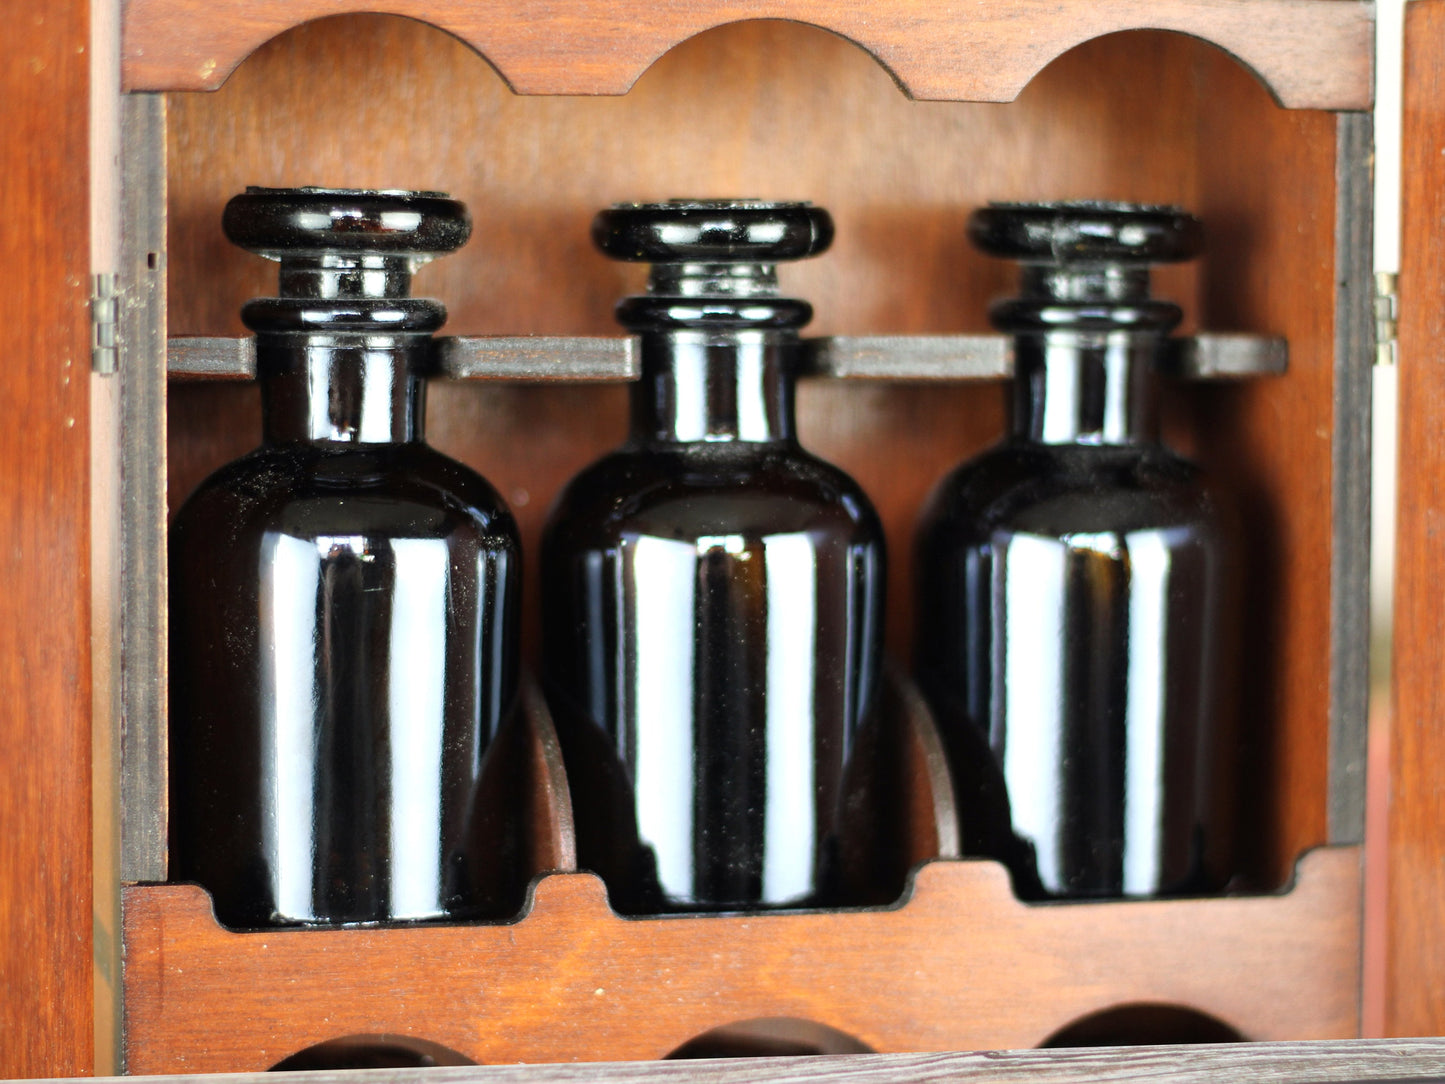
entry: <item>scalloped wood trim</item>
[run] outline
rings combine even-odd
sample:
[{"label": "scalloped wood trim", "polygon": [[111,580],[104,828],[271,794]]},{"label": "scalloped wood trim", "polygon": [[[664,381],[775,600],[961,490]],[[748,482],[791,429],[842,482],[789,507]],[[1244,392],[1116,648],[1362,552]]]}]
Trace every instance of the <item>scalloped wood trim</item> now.
[{"label": "scalloped wood trim", "polygon": [[1325,848],[1304,856],[1293,891],[1267,897],[1029,906],[1013,899],[1004,870],[992,862],[939,861],[920,868],[910,900],[891,910],[628,920],[611,913],[601,882],[590,874],[552,874],[536,884],[531,911],[513,925],[231,933],[216,925],[205,891],[190,885],[128,887],[124,897],[128,1069],[134,1073],[253,1071],[327,1038],[359,1034],[411,1035],[437,1042],[481,1062],[654,1059],[719,1024],[763,1017],[796,1017],[837,1028],[878,1052],[1034,1046],[1061,1026],[1104,1008],[1138,1002],[1182,1005],[1210,1014],[1252,1039],[1348,1037],[1358,1031],[1361,850]]},{"label": "scalloped wood trim", "polygon": [[779,18],[814,24],[851,39],[875,57],[914,99],[1010,102],[1051,61],[1077,44],[1102,35],[1130,29],[1174,30],[1213,42],[1255,72],[1283,106],[1362,111],[1372,103],[1374,7],[1363,0],[978,0],[964,5],[926,0],[681,0],[645,5],[646,17],[623,17],[615,0],[385,0],[369,5],[350,0],[253,0],[224,4],[199,0],[126,0],[123,31],[123,86],[129,90],[215,90],[258,45],[290,28],[310,20],[357,10],[382,11],[426,21],[457,36],[484,56],[515,91],[522,94],[624,94],[655,60],[681,41],[711,28],[744,19]]}]

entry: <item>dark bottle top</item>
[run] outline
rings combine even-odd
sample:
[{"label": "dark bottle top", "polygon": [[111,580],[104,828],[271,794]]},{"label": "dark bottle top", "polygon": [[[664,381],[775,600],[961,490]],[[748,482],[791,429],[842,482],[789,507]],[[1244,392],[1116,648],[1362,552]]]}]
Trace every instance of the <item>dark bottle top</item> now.
[{"label": "dark bottle top", "polygon": [[446,319],[440,302],[408,297],[411,271],[433,254],[457,249],[471,232],[465,207],[436,193],[250,189],[227,204],[223,225],[234,243],[280,261],[280,297],[249,301],[242,317],[254,331],[264,419],[263,445],[208,477],[177,514],[170,535],[171,751],[171,876],[206,886],[224,923],[239,927],[419,920],[513,912],[522,888],[477,871],[508,864],[480,854],[473,817],[483,757],[516,695],[519,544],[514,520],[494,489],[475,472],[429,448],[422,439],[424,380],[432,334]]},{"label": "dark bottle top", "polygon": [[794,382],[800,355],[797,331],[812,315],[809,304],[777,296],[774,262],[813,255],[831,242],[832,224],[824,210],[805,204],[678,202],[614,207],[594,220],[593,238],[609,256],[653,262],[648,292],[619,303],[620,322],[641,336],[642,379],[632,390],[632,426],[628,443],[572,479],[552,511],[542,544],[545,671],[574,794],[579,863],[606,879],[614,908],[631,914],[807,906],[832,899],[840,793],[851,740],[875,698],[879,672],[885,552],[880,524],[867,498],[847,475],[801,450],[794,435]]},{"label": "dark bottle top", "polygon": [[918,534],[916,663],[920,684],[935,710],[958,785],[962,834],[967,853],[998,858],[1010,866],[1016,890],[1024,898],[1141,896],[1207,889],[1219,846],[1211,780],[1219,710],[1218,640],[1225,559],[1214,510],[1194,466],[1158,443],[1153,368],[1181,311],[1149,296],[1147,264],[1193,257],[1202,237],[1199,221],[1175,209],[1114,203],[994,205],[973,215],[969,235],[985,252],[1022,261],[1022,296],[993,306],[993,323],[1016,337],[1013,434],[943,480],[933,495]]}]

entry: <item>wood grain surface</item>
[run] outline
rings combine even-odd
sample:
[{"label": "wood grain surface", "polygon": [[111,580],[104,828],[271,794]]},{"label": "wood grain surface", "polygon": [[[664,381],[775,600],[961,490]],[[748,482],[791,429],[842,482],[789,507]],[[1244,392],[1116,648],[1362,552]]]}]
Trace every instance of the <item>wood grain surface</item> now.
[{"label": "wood grain surface", "polygon": [[608,908],[601,882],[589,874],[554,874],[536,884],[531,911],[517,924],[374,930],[226,932],[215,924],[205,892],[192,886],[140,886],[124,890],[129,1068],[134,1073],[258,1071],[319,1040],[350,1035],[398,1034],[425,1038],[481,1062],[655,1060],[717,1025],[761,1018],[795,1018],[834,1027],[876,1052],[1025,1047],[1035,1045],[1066,1023],[1108,1007],[1132,1003],[1183,1005],[1207,1014],[1250,1039],[1347,1037],[1355,1033],[1358,1016],[1360,849],[1315,850],[1302,861],[1295,889],[1286,896],[1136,903],[1025,906],[1013,900],[1003,868],[988,862],[935,862],[919,870],[911,900],[891,910],[641,920],[617,918]]},{"label": "wood grain surface", "polygon": [[[1169,439],[1207,466],[1218,492],[1235,495],[1245,527],[1249,609],[1236,655],[1242,675],[1238,796],[1248,871],[1259,885],[1281,884],[1301,850],[1325,841],[1334,270],[1334,116],[1277,108],[1256,80],[1214,47],[1173,34],[1141,33],[1096,40],[1058,59],[1010,105],[907,102],[869,56],[837,36],[780,21],[727,26],[669,52],[625,98],[518,98],[463,44],[429,27],[391,16],[357,16],[306,25],[263,46],[214,94],[171,94],[170,201],[171,335],[244,334],[236,314],[244,299],[275,291],[275,266],[228,245],[218,225],[224,201],[248,183],[404,186],[450,190],[472,207],[475,239],[459,253],[423,268],[416,289],[448,303],[450,334],[615,335],[612,304],[643,283],[644,268],[611,263],[591,248],[588,221],[610,201],[687,195],[811,198],[831,209],[839,227],[831,253],[781,270],[784,289],[815,303],[814,334],[985,332],[988,301],[1015,289],[1016,269],[973,251],[963,232],[968,212],[989,199],[1107,197],[1182,204],[1202,213],[1209,238],[1204,260],[1156,273],[1156,292],[1185,306],[1187,328],[1286,335],[1292,354],[1288,375],[1225,386],[1175,388],[1165,405]],[[911,655],[912,529],[936,480],[1002,433],[1006,396],[999,385],[887,385],[808,379],[799,392],[799,429],[805,446],[849,470],[878,506],[889,544],[887,651],[901,661]],[[627,391],[622,386],[480,386],[434,380],[429,395],[429,439],[489,477],[513,506],[530,557],[551,499],[568,478],[625,436]],[[171,509],[208,473],[256,444],[260,427],[256,387],[172,384],[170,398]],[[527,567],[523,626],[530,656],[537,640],[535,569]]]},{"label": "wood grain surface", "polygon": [[1239,523],[1237,560],[1243,575],[1241,642],[1230,661],[1240,669],[1238,789],[1227,807],[1237,810],[1245,866],[1276,884],[1302,848],[1327,837],[1329,662],[1331,652],[1329,567],[1332,537],[1336,285],[1335,278],[1335,117],[1326,114],[1259,107],[1255,87],[1215,73],[1208,110],[1202,112],[1195,207],[1206,226],[1208,255],[1195,317],[1204,329],[1276,329],[1290,340],[1290,370],[1286,378],[1209,386],[1185,384],[1171,388],[1177,407],[1165,420],[1172,442],[1207,466],[1219,497]]},{"label": "wood grain surface", "polygon": [[1385,1029],[1391,1035],[1445,1034],[1445,786],[1445,602],[1441,602],[1442,529],[1445,525],[1445,368],[1442,364],[1445,324],[1440,295],[1445,285],[1445,56],[1445,1],[1419,0],[1407,7],[1402,177],[1403,187],[1398,366],[1399,456],[1393,682],[1386,866]]},{"label": "wood grain surface", "polygon": [[620,18],[610,0],[535,0],[520,7],[512,0],[393,0],[362,6],[354,0],[264,0],[218,5],[189,0],[128,0],[123,31],[124,84],[129,90],[214,89],[261,43],[308,20],[359,10],[381,10],[427,21],[454,34],[484,56],[516,92],[524,94],[623,94],[666,50],[708,29],[746,19],[787,19],[828,29],[866,48],[917,99],[1010,102],[1037,73],[1069,48],[1102,35],[1133,29],[1172,30],[1213,42],[1251,66],[1285,105],[1304,108],[1366,109],[1372,99],[1373,7],[1353,0],[982,0],[962,6],[915,0],[864,3],[850,0],[697,0],[649,5],[643,18]]},{"label": "wood grain surface", "polygon": [[89,341],[88,16],[85,0],[57,0],[46,5],[10,7],[0,89],[0,262],[8,271],[0,299],[0,344],[6,363],[0,394],[0,538],[3,542],[5,586],[0,595],[0,741],[6,751],[0,774],[0,1078],[90,1073],[93,1068],[92,930],[90,763]]},{"label": "wood grain surface", "polygon": [[[619,1084],[724,1084],[835,1082],[839,1084],[901,1084],[905,1082],[977,1082],[981,1084],[1151,1084],[1312,1084],[1436,1080],[1445,1077],[1445,1039],[1352,1040],[1086,1049],[857,1055],[852,1057],[788,1057],[721,1060],[374,1070],[365,1079],[373,1084],[586,1084],[602,1081]],[[221,1078],[206,1075],[154,1078],[169,1084],[273,1084],[274,1077],[239,1073]],[[314,1071],[291,1079],[298,1084],[348,1084],[358,1079],[351,1073]],[[96,1084],[118,1084],[132,1078],[110,1078]]]}]

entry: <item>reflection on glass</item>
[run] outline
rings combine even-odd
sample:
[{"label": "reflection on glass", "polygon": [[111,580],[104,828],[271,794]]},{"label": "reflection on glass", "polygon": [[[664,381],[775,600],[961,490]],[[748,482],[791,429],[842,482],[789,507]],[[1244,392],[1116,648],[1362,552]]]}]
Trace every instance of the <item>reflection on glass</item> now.
[{"label": "reflection on glass", "polygon": [[[636,645],[634,652],[624,652],[635,656],[637,707],[620,715],[617,739],[634,785],[639,837],[653,851],[660,889],[669,896],[688,902],[696,899],[698,886],[693,882],[694,795],[702,781],[694,779],[696,729],[693,714],[695,679],[695,595],[697,548],[693,543],[643,536],[621,541],[620,554],[624,581],[633,583]],[[619,675],[589,674],[598,689],[612,685],[620,691],[626,686],[626,671]],[[622,595],[609,600],[611,611],[627,613],[629,599]],[[601,608],[589,599],[590,609]]]},{"label": "reflection on glass", "polygon": [[[1148,896],[1160,886],[1186,882],[1193,873],[1197,808],[1206,799],[1196,778],[1203,723],[1210,715],[1210,689],[1194,688],[1186,665],[1194,654],[1202,667],[1212,667],[1208,646],[1184,630],[1214,623],[1212,590],[1220,583],[1211,536],[1179,527],[1125,532],[1083,532],[1050,539],[1024,533],[993,541],[991,557],[1000,574],[993,584],[977,583],[979,597],[997,599],[996,612],[1005,616],[997,640],[1004,673],[995,686],[1002,699],[992,717],[991,747],[1001,762],[1012,814],[1012,830],[1036,855],[1038,878],[1049,893],[1063,894],[1095,878],[1104,892]],[[1089,651],[1068,651],[1067,644],[1087,630]]]},{"label": "reflection on glass", "polygon": [[[835,827],[837,791],[848,738],[838,724],[876,679],[872,660],[859,658],[844,628],[830,628],[854,603],[839,588],[861,569],[866,590],[880,584],[875,554],[863,545],[855,556],[821,532],[699,537],[695,542],[626,534],[601,559],[621,571],[599,581],[620,586],[604,595],[582,594],[589,584],[578,575],[581,607],[623,615],[623,628],[598,630],[601,666],[575,675],[618,707],[608,721],[612,743],[635,793],[636,837],[650,855],[658,891],[677,904],[783,905],[811,901],[823,870],[823,840]],[[819,665],[815,646],[820,632],[841,652],[842,674]],[[819,593],[832,596],[832,622],[819,621]]]}]

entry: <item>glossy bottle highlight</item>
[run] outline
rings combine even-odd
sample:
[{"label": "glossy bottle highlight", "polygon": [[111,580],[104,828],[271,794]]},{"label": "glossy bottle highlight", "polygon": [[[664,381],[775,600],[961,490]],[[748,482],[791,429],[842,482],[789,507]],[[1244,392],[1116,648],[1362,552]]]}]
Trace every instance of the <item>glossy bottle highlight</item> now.
[{"label": "glossy bottle highlight", "polygon": [[1154,367],[1181,310],[1149,296],[1148,263],[1184,259],[1198,253],[1200,223],[1175,209],[1088,203],[993,206],[974,214],[969,235],[987,252],[1023,262],[1022,297],[993,306],[993,323],[1016,337],[1013,432],[1003,443],[956,471],[938,487],[919,530],[917,554],[917,674],[938,718],[959,790],[961,828],[967,853],[999,858],[1011,867],[1017,892],[1027,898],[1148,896],[1205,889],[1220,884],[1223,850],[1215,807],[1222,609],[1227,568],[1216,512],[1194,466],[1158,443]]},{"label": "glossy bottle highlight", "polygon": [[806,204],[680,202],[615,207],[596,218],[593,238],[610,256],[653,263],[648,292],[619,304],[620,322],[641,336],[642,378],[633,390],[631,436],[625,445],[572,480],[552,510],[542,549],[545,673],[573,790],[580,864],[605,878],[614,907],[625,913],[799,907],[833,900],[837,895],[836,834],[849,744],[877,696],[885,555],[879,520],[865,496],[847,475],[801,450],[794,434],[793,386],[801,354],[797,331],[812,315],[806,302],[778,297],[774,263],[822,252],[831,239],[832,223],[824,211]]},{"label": "glossy bottle highlight", "polygon": [[265,428],[262,446],[207,478],[175,517],[170,540],[171,744],[171,876],[207,887],[222,921],[236,927],[405,921],[510,913],[520,903],[520,876],[473,822],[487,745],[516,698],[519,547],[515,523],[494,489],[478,475],[423,443],[424,380],[433,333],[446,318],[440,302],[408,297],[412,270],[433,255],[460,247],[471,228],[463,205],[431,193],[251,189],[228,204],[223,224],[231,241],[280,262],[280,297],[249,301],[242,317],[254,331]]}]

